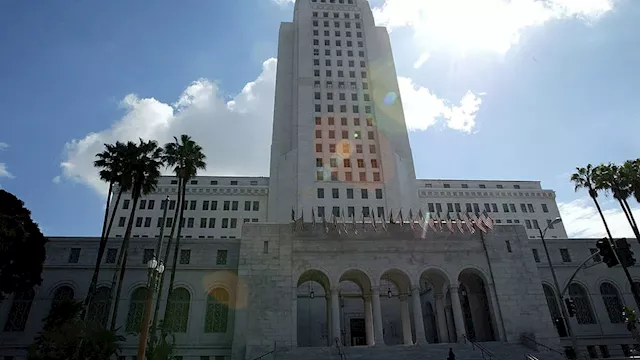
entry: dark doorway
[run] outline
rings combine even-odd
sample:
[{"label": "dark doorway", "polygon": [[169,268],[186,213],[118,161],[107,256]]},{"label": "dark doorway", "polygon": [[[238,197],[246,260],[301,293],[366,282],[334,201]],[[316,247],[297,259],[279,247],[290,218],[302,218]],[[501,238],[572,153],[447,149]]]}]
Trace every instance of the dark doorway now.
[{"label": "dark doorway", "polygon": [[366,345],[366,337],[365,322],[364,318],[351,318],[350,321],[351,346],[361,346]]}]

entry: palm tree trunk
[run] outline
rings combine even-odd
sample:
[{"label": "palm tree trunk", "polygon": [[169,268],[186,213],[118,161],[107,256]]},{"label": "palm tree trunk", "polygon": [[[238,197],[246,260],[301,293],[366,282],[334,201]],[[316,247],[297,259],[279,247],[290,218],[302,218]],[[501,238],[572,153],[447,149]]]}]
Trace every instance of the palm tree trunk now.
[{"label": "palm tree trunk", "polygon": [[[620,263],[623,270],[627,279],[636,303],[636,306],[640,307],[640,293],[633,280],[626,266],[622,263]],[[591,196],[593,200],[600,215],[606,230],[610,244],[610,246],[613,246],[613,238],[599,204],[595,196]],[[613,252],[616,259],[620,262],[615,247]],[[590,189],[590,194],[594,191]]]},{"label": "palm tree trunk", "polygon": [[108,238],[122,194],[122,190],[119,189],[110,219],[109,218],[109,210],[111,203],[110,199],[111,197],[113,186],[113,182],[111,182],[109,186],[109,194],[106,205],[104,222],[103,225],[103,229],[100,242],[95,266],[89,289],[84,301],[81,318],[85,319],[88,309],[89,304],[90,304],[96,289],[101,263],[106,247],[108,240]]},{"label": "palm tree trunk", "polygon": [[635,235],[638,242],[640,243],[640,231],[633,215],[632,210],[629,205],[626,199],[622,199],[622,201],[621,205],[625,208],[626,208],[628,214],[628,218],[630,222]]},{"label": "palm tree trunk", "polygon": [[[178,229],[176,237],[176,243],[174,252],[173,257],[173,266],[172,266],[170,279],[167,297],[167,307],[173,290],[175,280],[175,276],[178,263],[178,258],[181,236],[181,232],[183,225],[184,206],[181,206],[179,220]],[[185,199],[186,191],[186,187],[187,179],[184,179],[182,183],[182,188],[181,190],[183,199]],[[163,319],[164,322],[166,322],[168,313],[165,308],[165,313]]]},{"label": "palm tree trunk", "polygon": [[[163,263],[165,265],[165,269],[168,268],[168,261],[173,238],[177,225],[178,218],[180,211],[183,202],[181,189],[182,185],[182,180],[180,177],[178,180],[178,191],[177,206],[174,213],[173,222],[167,245],[164,256]],[[158,294],[155,306],[152,323],[151,329],[151,333],[152,343],[155,343],[156,329],[159,315],[159,311],[164,285],[164,279],[166,271],[161,274],[159,284]]]},{"label": "palm tree trunk", "polygon": [[[131,236],[138,201],[140,197],[140,191],[134,188],[132,192],[133,196],[132,207],[129,220],[128,222],[120,252],[112,280],[110,291],[110,298],[113,305],[112,317],[111,319],[110,330],[114,332],[117,319],[119,300],[122,287],[122,279],[125,273],[126,261],[128,253],[128,248]],[[120,270],[120,282],[118,283],[118,287],[114,298],[114,289],[116,286],[116,282],[118,278],[118,270]]]}]

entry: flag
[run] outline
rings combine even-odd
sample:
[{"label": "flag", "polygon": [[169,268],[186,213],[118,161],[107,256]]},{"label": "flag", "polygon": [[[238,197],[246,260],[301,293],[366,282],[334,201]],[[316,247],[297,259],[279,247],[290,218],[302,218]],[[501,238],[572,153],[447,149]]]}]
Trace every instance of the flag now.
[{"label": "flag", "polygon": [[464,233],[464,229],[461,217],[460,218],[460,213],[456,213],[456,219],[455,219],[457,227],[460,232],[460,233]]},{"label": "flag", "polygon": [[342,224],[342,227],[345,234],[349,232],[348,231],[346,225],[346,220],[344,216],[344,209],[341,209],[341,216],[340,216]]},{"label": "flag", "polygon": [[364,206],[361,214],[362,216],[362,226],[364,232],[365,226],[365,221]]},{"label": "flag", "polygon": [[316,223],[316,219],[315,215],[314,208],[312,208],[312,228],[315,229]]},{"label": "flag", "polygon": [[402,213],[402,209],[400,209],[399,214],[399,218],[400,226],[402,227],[404,223],[404,221]]},{"label": "flag", "polygon": [[431,217],[431,213],[427,213],[429,214],[428,224],[431,229],[435,232],[437,232],[438,231],[436,227],[435,221],[433,217],[432,215]]},{"label": "flag", "polygon": [[337,218],[334,212],[332,215],[332,220],[333,228],[334,232],[336,230],[338,230],[337,225]]},{"label": "flag", "polygon": [[326,234],[327,231],[328,233],[328,227],[326,221],[326,219],[324,214],[323,212],[322,217],[323,228]]},{"label": "flag", "polygon": [[434,221],[439,232],[443,230],[442,222],[442,218],[440,214],[441,213],[436,213]]},{"label": "flag", "polygon": [[389,224],[394,224],[394,222],[392,212],[393,211],[391,208],[390,213],[389,220]]},{"label": "flag", "polygon": [[475,229],[470,219],[467,215],[468,214],[463,213],[462,216],[466,226],[471,234],[475,233]]},{"label": "flag", "polygon": [[476,227],[483,232],[487,233],[486,232],[486,230],[483,225],[481,220],[475,215],[477,214],[472,214],[473,218],[473,221]]},{"label": "flag", "polygon": [[410,228],[413,229],[414,225],[414,220],[413,218],[412,209],[410,209],[409,216],[409,220]]},{"label": "flag", "polygon": [[355,216],[355,211],[352,215],[351,213],[353,227],[354,233],[355,234],[357,235],[358,231],[357,233],[357,228]]},{"label": "flag", "polygon": [[490,217],[486,210],[485,210],[483,214],[484,216],[484,223],[486,227],[490,230],[493,230],[493,221]]},{"label": "flag", "polygon": [[293,208],[292,207],[291,214],[291,221],[294,222],[295,222],[295,212]]},{"label": "flag", "polygon": [[372,226],[373,230],[377,232],[376,222],[375,215],[375,214],[372,210]]},{"label": "flag", "polygon": [[447,227],[452,234],[454,232],[453,223],[451,218],[448,212],[447,214],[446,223]]}]

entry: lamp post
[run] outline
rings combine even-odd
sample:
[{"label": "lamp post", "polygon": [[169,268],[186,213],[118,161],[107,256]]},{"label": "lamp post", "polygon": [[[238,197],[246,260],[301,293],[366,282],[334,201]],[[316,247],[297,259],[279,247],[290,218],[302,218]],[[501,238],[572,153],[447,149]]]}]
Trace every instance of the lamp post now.
[{"label": "lamp post", "polygon": [[141,330],[137,355],[137,359],[145,360],[145,355],[147,343],[147,339],[149,332],[149,325],[154,295],[157,290],[161,276],[164,270],[164,266],[162,262],[158,262],[155,257],[148,261],[148,280],[147,284],[148,296],[145,306],[145,310],[141,326]]},{"label": "lamp post", "polygon": [[561,309],[565,324],[566,329],[570,336],[572,345],[577,358],[579,354],[576,337],[572,329],[569,316],[563,302],[561,294],[562,294],[552,262],[549,253],[546,242],[544,236],[547,230],[554,225],[562,222],[562,218],[557,217],[550,223],[547,226],[544,230],[538,228],[549,266],[550,271],[552,275],[554,283],[556,300],[558,303],[558,305]]}]

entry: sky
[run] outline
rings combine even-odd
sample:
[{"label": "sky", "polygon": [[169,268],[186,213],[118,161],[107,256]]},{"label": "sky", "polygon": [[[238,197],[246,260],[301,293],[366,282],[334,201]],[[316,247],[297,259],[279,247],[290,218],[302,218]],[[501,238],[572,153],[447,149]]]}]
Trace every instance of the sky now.
[{"label": "sky", "polygon": [[[185,132],[202,145],[208,158],[207,175],[268,176],[279,22],[293,20],[293,0],[192,0],[30,1],[0,0],[0,187],[21,197],[46,236],[100,236],[107,185],[99,181],[92,162],[105,143],[153,138],[162,144]],[[576,166],[640,158],[638,101],[640,72],[640,2],[633,0],[370,0],[377,26],[386,26],[390,34],[416,171],[418,178],[540,180],[544,189],[554,189],[569,237],[596,237],[604,235],[603,224],[585,191],[575,191],[568,178]],[[603,194],[600,199],[615,236],[633,236],[618,205]],[[640,218],[640,206],[633,201],[634,213]]]}]

